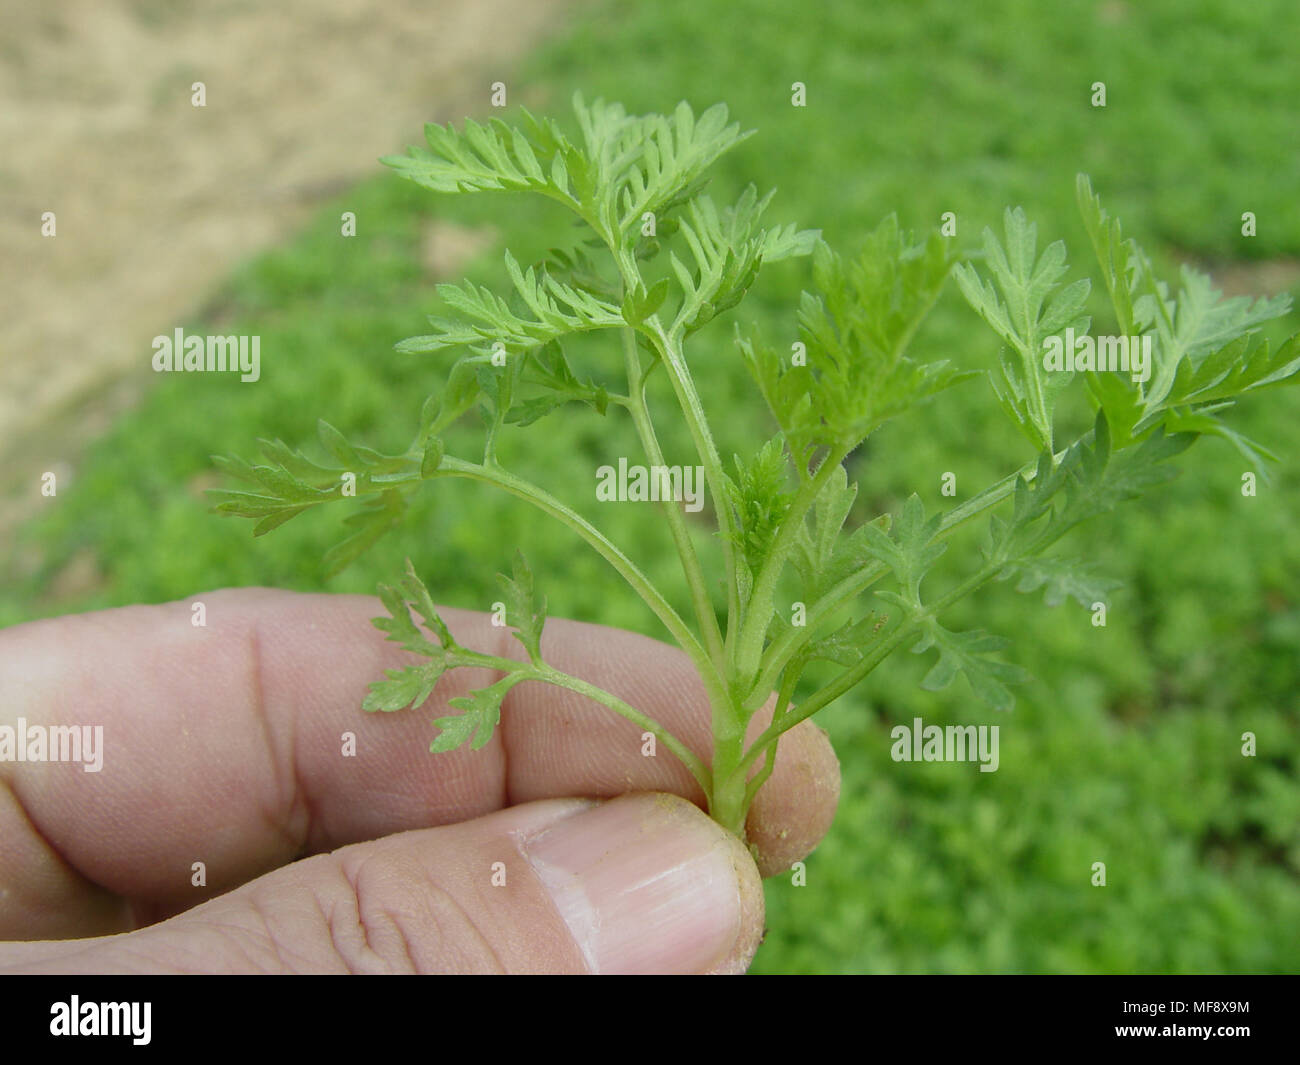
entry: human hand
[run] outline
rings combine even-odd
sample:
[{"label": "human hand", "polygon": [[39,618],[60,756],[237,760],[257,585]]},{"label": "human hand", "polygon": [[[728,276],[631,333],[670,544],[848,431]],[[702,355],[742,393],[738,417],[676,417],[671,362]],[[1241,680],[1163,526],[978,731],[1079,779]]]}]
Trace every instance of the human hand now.
[{"label": "human hand", "polygon": [[[783,738],[775,770],[749,812],[748,833],[758,859],[695,807],[704,797],[686,769],[667,750],[646,758],[636,726],[575,694],[542,683],[521,683],[504,703],[501,724],[487,747],[430,756],[431,720],[450,699],[491,681],[487,670],[461,669],[445,676],[419,713],[363,714],[359,709],[367,683],[410,658],[370,628],[380,605],[371,597],[310,595],[239,588],[161,606],[137,606],[28,623],[0,631],[1,728],[102,725],[101,770],[52,761],[0,761],[0,941],[0,971],[32,973],[363,972],[742,972],[763,934],[761,874],[781,872],[812,849],[829,826],[839,793],[838,765],[824,733],[806,721]],[[705,758],[709,749],[708,700],[687,658],[664,644],[619,630],[550,618],[544,640],[548,661],[639,705]],[[485,615],[447,609],[443,617],[463,645],[511,656],[521,649]],[[191,624],[193,602],[203,602],[206,625]]]}]

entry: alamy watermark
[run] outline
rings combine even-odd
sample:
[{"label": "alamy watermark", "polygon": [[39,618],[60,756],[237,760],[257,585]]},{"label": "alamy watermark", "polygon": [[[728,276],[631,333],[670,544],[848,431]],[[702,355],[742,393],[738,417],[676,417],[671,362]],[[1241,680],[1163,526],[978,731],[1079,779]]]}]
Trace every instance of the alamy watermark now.
[{"label": "alamy watermark", "polygon": [[894,742],[891,748],[891,758],[895,761],[980,761],[980,773],[997,771],[999,764],[999,725],[973,725],[924,725],[922,718],[914,718],[912,726],[902,725],[894,727],[890,734]]},{"label": "alamy watermark", "polygon": [[173,336],[158,335],[152,341],[153,352],[152,365],[155,372],[238,372],[242,382],[256,382],[260,377],[260,336],[235,335],[223,336],[185,336],[183,330],[177,327]]},{"label": "alamy watermark", "polygon": [[704,470],[702,466],[689,467],[629,465],[627,457],[619,457],[618,466],[602,465],[596,471],[596,498],[600,501],[682,501],[687,512],[698,512],[703,508]]},{"label": "alamy watermark", "polygon": [[1054,372],[1111,371],[1129,372],[1133,382],[1145,382],[1150,378],[1152,362],[1152,339],[1150,335],[1136,336],[1100,336],[1095,338],[1086,334],[1076,338],[1073,328],[1066,328],[1063,336],[1054,335],[1044,339],[1043,368]]},{"label": "alamy watermark", "polygon": [[16,726],[0,725],[0,762],[81,762],[85,772],[99,772],[103,765],[103,725],[29,725],[25,717],[18,717]]},{"label": "alamy watermark", "polygon": [[103,1036],[130,1037],[134,1045],[148,1045],[151,1041],[151,1002],[122,1001],[118,1002],[81,1001],[78,995],[72,995],[69,1001],[55,1001],[50,1008],[51,1016],[49,1031],[52,1036]]}]

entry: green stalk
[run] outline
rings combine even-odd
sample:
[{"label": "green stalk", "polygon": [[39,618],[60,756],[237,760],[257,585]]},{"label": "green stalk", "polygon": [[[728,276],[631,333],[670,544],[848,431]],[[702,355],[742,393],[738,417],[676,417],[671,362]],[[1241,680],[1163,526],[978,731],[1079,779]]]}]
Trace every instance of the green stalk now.
[{"label": "green stalk", "polygon": [[[682,569],[688,583],[699,625],[708,651],[717,668],[722,670],[724,662],[722,636],[700,563],[684,517],[674,501],[665,501],[662,506],[678,553]],[[651,420],[645,398],[644,380],[635,346],[635,333],[630,329],[624,331],[624,350],[629,386],[630,401],[628,407],[645,451],[652,466],[664,467],[664,457]]]},{"label": "green stalk", "polygon": [[745,825],[748,803],[744,765],[744,731],[736,735],[725,737],[715,736],[713,763],[713,791],[709,814],[723,827],[744,841],[745,837]]},{"label": "green stalk", "polygon": [[679,346],[665,334],[658,318],[650,319],[651,335],[656,341],[660,356],[681,408],[707,479],[713,499],[725,561],[729,628],[740,614],[734,526],[722,476],[722,463],[714,441],[699,397]]},{"label": "green stalk", "polygon": [[[672,384],[690,431],[712,495],[726,562],[729,631],[740,611],[732,517],[725,492],[721,462],[698,395],[679,347],[664,333],[656,318],[652,320],[662,362]],[[744,777],[736,778],[736,768],[743,755],[746,724],[734,688],[734,677],[724,665],[717,676],[718,684],[709,688],[714,744],[713,772],[714,788],[710,814],[726,828],[744,839]]]},{"label": "green stalk", "polygon": [[446,456],[429,478],[459,477],[494,485],[530,503],[568,526],[610,563],[656,615],[695,664],[706,684],[721,682],[709,656],[695,635],[658,590],[627,555],[580,515],[535,484],[513,475],[498,466],[489,467]]},{"label": "green stalk", "polygon": [[[662,741],[690,768],[707,796],[712,816],[730,827],[738,823],[739,829],[731,828],[743,839],[743,788],[739,803],[729,793],[722,797],[722,813],[717,812],[718,765],[734,766],[743,755],[744,732],[730,687],[697,637],[639,568],[615,545],[586,520],[539,487],[498,467],[491,468],[446,456],[431,477],[456,476],[492,484],[530,503],[566,524],[605,558],[655,613],[691,659],[708,695],[712,712],[715,743],[714,766],[712,773],[683,747],[665,731]],[[580,688],[573,685],[586,683],[570,677],[561,685],[587,694],[629,717],[622,709],[605,700],[615,698],[594,687]],[[653,733],[651,720],[641,715],[636,720]]]},{"label": "green stalk", "polygon": [[[743,775],[736,784],[736,768],[744,753],[745,725],[726,665],[726,647],[719,650],[709,631],[718,627],[701,571],[698,588],[691,584],[697,612],[712,618],[712,625],[702,616],[701,627],[716,659],[691,637],[700,654],[709,664],[706,670],[696,658],[696,664],[709,695],[714,746],[709,811],[712,817],[743,840],[745,836],[745,800]],[[679,344],[666,334],[656,315],[641,327],[655,346],[678,401],[713,498],[724,555],[728,609],[728,640],[740,611],[734,527],[724,485],[722,464],[702,405]],[[626,291],[644,283],[634,256],[616,242],[608,242]],[[686,557],[695,557],[685,526],[673,533],[680,550],[689,549],[682,562],[691,579]],[[654,440],[652,432],[643,435],[643,440]],[[634,403],[638,398],[637,389],[632,389]],[[636,358],[634,346],[629,357]]]},{"label": "green stalk", "polygon": [[641,712],[612,694],[581,679],[544,665],[539,671],[538,679],[570,690],[594,700],[613,710],[654,736],[682,762],[699,784],[709,805],[713,805],[714,778],[708,767],[675,736],[668,730]]},{"label": "green stalk", "polygon": [[[802,672],[803,664],[797,668],[791,667],[785,672],[774,710],[772,725],[776,725],[789,709],[799,677]],[[745,802],[746,810],[752,802],[758,791],[770,776],[773,770],[778,747],[775,743],[767,748],[763,767],[747,784]],[[744,765],[750,764],[745,760]]]},{"label": "green stalk", "polygon": [[918,634],[916,630],[921,622],[938,614],[991,579],[1002,567],[1002,562],[983,567],[971,577],[930,606],[914,612],[857,664],[807,698],[795,709],[775,720],[746,752],[742,761],[742,768],[746,767],[783,733],[819,711],[858,685],[900,645]]},{"label": "green stalk", "polygon": [[[871,562],[833,586],[807,610],[807,625],[799,629],[790,628],[769,646],[764,655],[766,663],[745,700],[745,709],[751,710],[765,699],[788,662],[811,641],[822,619],[866,589],[888,571],[886,566],[877,562]],[[1032,481],[1036,474],[1037,462],[1031,462],[945,513],[936,536],[946,536],[955,529],[995,506],[1012,494],[1017,480],[1022,477]],[[1065,456],[1065,452],[1061,451],[1054,456],[1056,462]]]},{"label": "green stalk", "polygon": [[711,802],[712,781],[710,772],[701,760],[667,729],[615,695],[588,682],[557,669],[546,663],[522,663],[517,660],[461,648],[447,654],[448,667],[476,666],[496,670],[507,675],[520,675],[517,682],[536,680],[573,691],[602,704],[653,735],[679,759],[700,785],[707,799]]},{"label": "green stalk", "polygon": [[855,573],[834,585],[808,608],[805,627],[789,628],[768,647],[764,655],[766,663],[745,702],[746,709],[754,709],[764,701],[791,660],[811,642],[823,619],[843,604],[862,592],[888,571],[888,566],[879,562],[869,562]]}]

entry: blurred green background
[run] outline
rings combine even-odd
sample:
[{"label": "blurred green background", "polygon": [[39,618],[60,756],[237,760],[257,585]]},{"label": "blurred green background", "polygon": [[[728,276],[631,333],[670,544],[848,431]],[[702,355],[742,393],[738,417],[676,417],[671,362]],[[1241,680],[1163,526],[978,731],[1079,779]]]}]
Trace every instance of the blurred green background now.
[{"label": "blurred green background", "polygon": [[[938,696],[917,688],[926,663],[903,655],[823,715],[843,763],[843,799],[832,833],[808,861],[806,887],[779,876],[767,884],[769,930],[755,972],[1223,972],[1300,970],[1300,667],[1298,397],[1283,390],[1241,408],[1233,424],[1283,456],[1256,498],[1241,497],[1242,458],[1222,441],[1203,441],[1182,457],[1177,482],[1075,533],[1062,550],[1124,580],[1102,629],[1084,611],[993,585],[955,612],[952,627],[984,627],[1014,638],[1008,656],[1035,674],[1010,716],[994,718],[960,681]],[[956,211],[960,244],[971,249],[1007,205],[1022,204],[1046,241],[1065,238],[1074,277],[1093,266],[1074,203],[1074,174],[1085,170],[1105,203],[1172,279],[1180,262],[1198,263],[1230,292],[1300,291],[1300,75],[1289,47],[1300,35],[1300,7],[1283,1],[889,3],[693,2],[596,4],[526,60],[511,83],[520,98],[571,125],[571,92],[619,100],[636,112],[723,101],[754,136],[720,163],[712,193],[725,201],[750,182],[779,189],[769,217],[821,229],[835,247],[849,251],[889,211],[918,232]],[[400,450],[445,364],[391,352],[437,305],[420,242],[430,223],[494,227],[499,239],[466,268],[475,280],[502,288],[501,247],[527,260],[568,239],[555,214],[526,199],[434,197],[374,166],[375,176],[326,205],[298,236],[244,266],[183,326],[187,332],[260,334],[264,373],[258,385],[166,376],[90,450],[62,502],[23,526],[5,551],[0,623],[137,601],[163,601],[230,584],[369,593],[411,556],[442,603],[484,610],[517,544],[528,556],[554,614],[663,634],[599,559],[510,499],[469,483],[443,482],[420,496],[409,523],[338,578],[323,579],[318,559],[339,538],[346,507],[310,514],[255,542],[248,523],[211,516],[201,490],[216,485],[210,453],[253,455],[258,436],[310,446],[322,415],[359,443]],[[913,491],[937,508],[941,473],[956,472],[960,500],[1030,457],[977,378],[881,431],[849,464],[861,484],[855,519],[895,507]],[[574,408],[503,440],[503,458],[590,514],[684,605],[667,531],[633,505],[591,506],[592,469],[612,456],[639,454],[627,425]],[[772,429],[731,341],[732,315],[697,335],[689,357],[723,453],[751,451]],[[894,764],[888,729],[917,715],[932,723],[1002,724],[1001,769],[981,775],[973,764]],[[998,345],[950,286],[914,351],[991,368]],[[737,317],[774,337],[791,336],[805,262],[769,268]],[[448,435],[450,453],[477,456],[482,431],[471,417]],[[661,431],[669,461],[687,461],[688,437],[669,420]],[[91,558],[97,579],[69,591],[61,576]],[[358,237],[339,240],[339,211],[357,212]],[[807,107],[790,106],[791,82],[807,83]],[[1089,105],[1093,82],[1106,82],[1107,108]],[[1254,239],[1239,235],[1244,210],[1259,218]],[[1240,735],[1256,733],[1259,756],[1242,757]],[[1106,862],[1107,887],[1090,885],[1092,862]],[[969,559],[980,529],[948,552]],[[1097,301],[1098,330],[1114,323]],[[1295,331],[1294,314],[1269,335]]]}]

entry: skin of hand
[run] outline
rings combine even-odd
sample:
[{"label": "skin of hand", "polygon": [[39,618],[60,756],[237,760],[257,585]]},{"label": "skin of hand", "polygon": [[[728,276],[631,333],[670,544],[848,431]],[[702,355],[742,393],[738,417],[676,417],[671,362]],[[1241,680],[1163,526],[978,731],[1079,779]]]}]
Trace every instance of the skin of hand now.
[{"label": "skin of hand", "polygon": [[[491,671],[465,668],[443,675],[429,702],[416,711],[362,713],[367,683],[414,659],[369,625],[382,610],[376,599],[237,588],[165,605],[134,606],[26,623],[0,631],[1,726],[103,725],[102,769],[88,773],[80,762],[0,760],[0,973],[598,972],[735,973],[747,969],[763,933],[762,875],[780,874],[811,851],[829,827],[839,795],[839,768],[827,736],[808,720],[783,737],[774,772],[750,809],[747,848],[701,813],[702,791],[667,750],[645,756],[640,728],[579,695],[537,682],[519,684],[506,699],[499,728],[485,748],[430,755],[431,719],[446,713],[447,700],[492,682]],[[683,653],[644,636],[551,618],[542,643],[547,660],[636,704],[706,760],[710,749],[709,708],[699,678]],[[443,616],[462,645],[519,659],[523,648],[487,615],[447,609]],[[755,737],[770,719],[773,699],[751,726]]]}]

